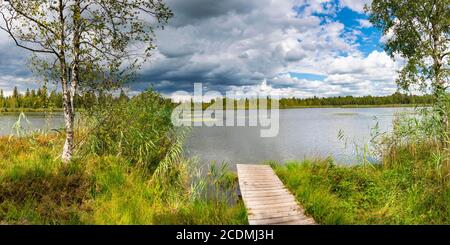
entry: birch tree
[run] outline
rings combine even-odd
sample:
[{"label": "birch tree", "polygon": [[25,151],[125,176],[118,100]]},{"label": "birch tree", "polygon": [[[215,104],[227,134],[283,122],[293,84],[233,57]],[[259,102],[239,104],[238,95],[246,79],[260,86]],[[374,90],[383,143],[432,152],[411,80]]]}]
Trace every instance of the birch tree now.
[{"label": "birch tree", "polygon": [[139,69],[141,64],[151,55],[151,51],[155,48],[154,30],[163,27],[173,14],[162,0],[35,0],[31,1],[15,0],[0,0],[0,29],[8,33],[14,43],[18,46],[33,53],[32,64],[36,69],[60,84],[62,91],[66,138],[62,154],[62,160],[66,163],[72,159],[74,144],[74,125],[75,107],[74,98],[78,91],[85,88],[99,89],[102,85],[116,83],[125,79]]},{"label": "birch tree", "polygon": [[377,27],[381,29],[388,39],[385,45],[385,50],[393,57],[398,54],[406,60],[406,64],[400,72],[397,82],[400,87],[407,90],[412,86],[416,86],[427,92],[432,91],[436,101],[433,107],[435,117],[434,118],[438,125],[438,132],[441,142],[445,147],[448,143],[450,101],[448,93],[449,84],[450,14],[450,0],[373,0],[370,6],[366,6],[366,11],[368,11],[370,16],[370,21]]}]

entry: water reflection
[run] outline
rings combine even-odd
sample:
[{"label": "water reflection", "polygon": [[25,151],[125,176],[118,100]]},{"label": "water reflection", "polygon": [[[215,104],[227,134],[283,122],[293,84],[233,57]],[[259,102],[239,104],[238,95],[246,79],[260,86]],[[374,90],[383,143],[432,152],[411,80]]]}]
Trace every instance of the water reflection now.
[{"label": "water reflection", "polygon": [[[411,108],[309,108],[307,109],[292,109],[280,111],[280,125],[279,134],[272,138],[263,138],[259,137],[260,128],[256,127],[194,127],[192,132],[185,145],[185,151],[188,156],[195,156],[205,163],[214,161],[218,163],[227,162],[233,165],[237,163],[257,163],[267,160],[285,161],[292,160],[299,160],[307,158],[321,158],[332,156],[340,163],[351,163],[356,161],[356,155],[361,155],[364,149],[364,145],[370,141],[372,128],[378,123],[378,131],[391,131],[394,115],[400,112],[411,111]],[[338,137],[340,131],[344,136]]]}]

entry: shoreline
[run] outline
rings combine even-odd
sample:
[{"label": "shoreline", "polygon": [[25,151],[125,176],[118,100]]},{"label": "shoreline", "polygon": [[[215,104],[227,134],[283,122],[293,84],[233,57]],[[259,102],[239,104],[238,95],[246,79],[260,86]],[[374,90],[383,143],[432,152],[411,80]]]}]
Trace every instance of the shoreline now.
[{"label": "shoreline", "polygon": [[298,109],[319,108],[408,108],[423,107],[427,107],[431,105],[411,104],[386,104],[384,105],[333,105],[313,106],[295,106],[283,107],[279,109]]},{"label": "shoreline", "polygon": [[[432,105],[426,104],[386,104],[384,105],[324,105],[320,106],[316,105],[312,106],[287,106],[289,107],[281,106],[279,108],[280,110],[299,109],[319,109],[323,108],[327,109],[328,108],[347,109],[356,108],[354,109],[363,108],[411,108],[424,107],[428,107]],[[255,110],[258,108],[244,108],[240,107],[239,108],[235,108],[232,110]],[[209,105],[207,106],[202,108],[203,111],[207,110]],[[220,110],[231,110],[231,109],[223,108]]]},{"label": "shoreline", "polygon": [[[318,108],[316,109],[325,108],[382,108],[408,108],[423,107],[427,107],[430,105],[416,104],[385,104],[383,105],[322,105],[300,106],[287,106],[279,107],[280,110],[295,109],[311,109]],[[54,108],[50,109],[44,108],[0,108],[0,115],[3,113],[20,113],[25,112],[23,113],[30,112],[63,112],[63,108]],[[244,110],[255,109],[257,108],[236,108],[233,110]],[[224,108],[223,110],[229,110]]]},{"label": "shoreline", "polygon": [[44,113],[49,112],[63,112],[63,109],[61,108],[43,109],[45,108],[0,108],[0,116],[1,114],[14,113],[19,113],[36,112],[40,112]]}]

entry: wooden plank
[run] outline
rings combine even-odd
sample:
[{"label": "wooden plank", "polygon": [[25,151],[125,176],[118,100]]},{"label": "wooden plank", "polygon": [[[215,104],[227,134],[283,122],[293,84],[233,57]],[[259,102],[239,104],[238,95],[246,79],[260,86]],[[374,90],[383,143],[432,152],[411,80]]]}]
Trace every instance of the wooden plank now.
[{"label": "wooden plank", "polygon": [[265,184],[251,184],[253,185],[249,185],[241,189],[241,191],[246,191],[250,190],[257,191],[263,191],[264,189],[266,190],[270,188],[273,190],[271,191],[278,190],[282,190],[286,188],[283,185],[279,184],[273,184],[269,185]]},{"label": "wooden plank", "polygon": [[242,191],[243,194],[244,192],[247,197],[256,196],[263,196],[270,195],[268,196],[275,195],[289,195],[289,193],[287,190],[283,189],[275,189],[271,190],[267,190],[261,191],[259,190],[247,191],[248,190]]},{"label": "wooden plank", "polygon": [[[279,204],[290,205],[297,205],[297,203],[293,200],[279,200],[281,201],[273,200],[266,200],[268,201],[262,200],[251,200],[243,203],[247,205],[245,206],[252,207],[267,206]],[[248,207],[247,209],[249,209]]]},{"label": "wooden plank", "polygon": [[274,194],[261,193],[258,195],[246,195],[249,192],[244,192],[246,193],[242,193],[247,196],[246,197],[247,200],[256,200],[265,199],[269,200],[273,199],[282,200],[296,200],[293,196],[285,193],[279,194]]},{"label": "wooden plank", "polygon": [[279,210],[278,212],[272,212],[272,210],[266,210],[265,212],[261,211],[257,212],[252,212],[248,214],[249,218],[252,219],[261,219],[274,218],[285,217],[294,216],[298,215],[298,211],[295,209],[291,209],[293,210],[283,211]]},{"label": "wooden plank", "polygon": [[256,205],[251,208],[247,209],[249,213],[262,213],[270,211],[275,213],[280,212],[284,212],[288,211],[295,210],[303,212],[302,208],[298,206],[296,202],[292,202],[288,203],[278,203],[274,204],[260,205],[258,206]]},{"label": "wooden plank", "polygon": [[272,218],[262,219],[249,219],[249,224],[254,225],[258,225],[277,224],[282,224],[288,222],[295,224],[301,224],[303,219],[303,216],[297,215],[293,215],[295,216],[283,217]]},{"label": "wooden plank", "polygon": [[283,189],[284,187],[282,186],[252,186],[244,189],[240,189],[242,194],[244,192],[248,193],[255,192],[272,191],[285,190]]},{"label": "wooden plank", "polygon": [[254,225],[281,224],[315,224],[314,220],[304,215],[304,211],[298,203],[293,195],[286,189],[284,185],[269,165],[252,165],[238,164],[237,167],[239,185],[244,203],[247,209],[249,224]]},{"label": "wooden plank", "polygon": [[245,184],[252,185],[275,185],[275,184],[279,185],[283,185],[281,181],[273,179],[262,178],[258,179],[245,179],[245,178],[239,181],[245,185]]},{"label": "wooden plank", "polygon": [[273,223],[273,225],[314,225],[316,224],[314,220],[311,218],[308,218],[300,220],[286,221],[288,222]]},{"label": "wooden plank", "polygon": [[[294,211],[290,211],[292,212],[286,212],[280,213],[282,212],[277,213],[273,213],[255,214],[248,214],[248,219],[253,220],[271,220],[281,218],[287,218],[291,217],[298,216],[298,213]],[[270,221],[272,224],[277,222],[271,221]],[[287,222],[285,221],[280,221],[283,222]]]},{"label": "wooden plank", "polygon": [[264,210],[280,208],[286,208],[284,209],[291,208],[298,208],[298,206],[296,202],[287,202],[283,203],[278,203],[270,204],[262,203],[259,205],[254,205],[250,208],[248,208],[249,211],[258,210]]},{"label": "wooden plank", "polygon": [[291,203],[296,203],[296,200],[293,198],[266,198],[262,197],[260,198],[250,198],[252,199],[247,198],[247,200],[244,200],[244,204],[245,203],[256,205],[260,205],[262,203],[269,204],[284,203],[293,202]]}]

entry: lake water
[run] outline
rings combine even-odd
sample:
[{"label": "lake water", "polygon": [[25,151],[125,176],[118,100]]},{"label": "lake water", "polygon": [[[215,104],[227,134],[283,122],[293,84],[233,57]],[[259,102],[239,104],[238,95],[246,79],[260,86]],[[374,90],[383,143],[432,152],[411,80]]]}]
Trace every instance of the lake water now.
[{"label": "lake water", "polygon": [[[364,145],[369,143],[373,129],[378,123],[378,132],[387,132],[392,130],[392,122],[396,114],[413,110],[409,108],[308,108],[306,109],[296,109],[280,110],[280,126],[278,136],[271,138],[260,138],[260,127],[193,127],[192,134],[188,137],[185,148],[187,155],[197,157],[201,163],[209,163],[214,162],[219,163],[226,162],[233,166],[237,163],[260,163],[267,160],[273,160],[281,162],[292,160],[301,160],[307,158],[324,158],[331,156],[339,163],[355,163],[362,155]],[[340,133],[344,137],[337,137]]]},{"label": "lake water", "polygon": [[[298,109],[280,110],[280,126],[278,136],[270,138],[260,138],[260,127],[193,127],[192,131],[185,144],[185,151],[188,156],[198,158],[201,163],[221,162],[227,162],[232,166],[237,163],[258,163],[268,160],[273,160],[283,162],[289,160],[300,160],[306,158],[322,158],[330,156],[334,157],[338,162],[345,163],[355,162],[356,156],[361,155],[362,147],[370,141],[372,128],[378,123],[380,132],[391,130],[393,117],[400,112],[411,111],[411,108],[310,108],[306,109]],[[39,129],[46,131],[63,127],[62,113],[25,113],[27,119],[21,118],[21,124],[26,131]],[[13,128],[14,123],[18,120],[19,114],[0,114],[0,135],[13,134],[17,131]],[[356,145],[360,145],[360,150],[357,150]],[[339,139],[340,131],[343,136]]]},{"label": "lake water", "polygon": [[[29,132],[38,130],[41,131],[49,131],[53,129],[59,129],[64,127],[64,121],[62,113],[54,112],[50,113],[34,112],[26,112],[28,113],[23,113],[24,117],[19,113],[6,113],[0,114],[0,136],[7,135],[15,134],[23,132]],[[20,116],[20,122],[21,128],[17,128],[15,125],[19,119]]]}]

